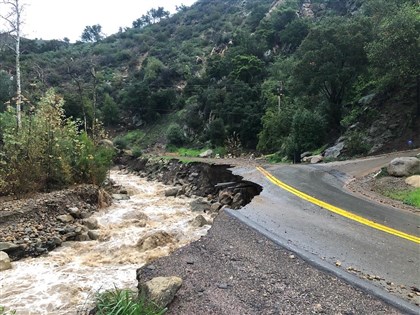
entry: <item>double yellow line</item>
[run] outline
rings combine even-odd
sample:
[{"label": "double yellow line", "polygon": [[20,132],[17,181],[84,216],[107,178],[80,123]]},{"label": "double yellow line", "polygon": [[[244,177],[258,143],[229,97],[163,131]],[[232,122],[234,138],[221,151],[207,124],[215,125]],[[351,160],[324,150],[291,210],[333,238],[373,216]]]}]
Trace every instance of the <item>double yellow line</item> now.
[{"label": "double yellow line", "polygon": [[286,184],[275,177],[263,168],[261,167],[257,167],[257,170],[261,172],[264,176],[274,184],[291,193],[303,199],[330,211],[342,216],[370,227],[393,235],[402,238],[406,239],[415,243],[420,244],[420,238],[383,225],[367,219],[340,208],[332,205],[323,201],[319,200],[300,191]]}]

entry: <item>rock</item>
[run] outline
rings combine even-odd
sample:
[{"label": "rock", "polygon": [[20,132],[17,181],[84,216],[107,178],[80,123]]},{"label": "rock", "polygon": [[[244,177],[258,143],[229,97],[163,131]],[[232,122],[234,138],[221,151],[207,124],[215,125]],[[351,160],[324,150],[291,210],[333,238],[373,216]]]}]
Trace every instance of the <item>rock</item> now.
[{"label": "rock", "polygon": [[359,98],[358,104],[359,104],[363,106],[369,105],[373,100],[376,95],[377,94],[370,94],[365,96],[360,99]]},{"label": "rock", "polygon": [[389,175],[397,177],[400,177],[413,175],[420,174],[420,161],[418,158],[414,157],[400,157],[394,159],[388,164],[387,169]]},{"label": "rock", "polygon": [[57,216],[57,220],[63,223],[70,223],[74,221],[74,220],[73,216],[67,214],[65,215],[61,215]]},{"label": "rock", "polygon": [[121,201],[122,200],[128,200],[131,198],[128,195],[124,194],[112,194],[112,198],[115,200]]},{"label": "rock", "polygon": [[232,204],[231,205],[232,209],[238,209],[242,207],[243,205],[243,201],[242,194],[239,192],[233,196]]},{"label": "rock", "polygon": [[307,151],[305,152],[300,155],[301,159],[303,159],[312,155],[313,154],[309,151]]},{"label": "rock", "polygon": [[420,175],[414,175],[405,179],[405,183],[416,188],[420,188]]},{"label": "rock", "polygon": [[191,219],[191,225],[198,228],[208,224],[207,220],[201,215],[197,215],[192,221]]},{"label": "rock", "polygon": [[312,164],[316,164],[322,162],[324,158],[322,155],[314,155],[316,156],[312,156],[310,160],[311,165]]},{"label": "rock", "polygon": [[99,227],[99,225],[97,219],[91,217],[82,220],[82,224],[88,228],[88,229],[93,230],[98,229]]},{"label": "rock", "polygon": [[207,150],[199,154],[199,157],[202,158],[210,158],[213,154],[213,150],[209,149],[210,150]]},{"label": "rock", "polygon": [[233,197],[231,192],[229,191],[222,191],[220,192],[218,197],[220,204],[225,205],[230,205],[232,203]]},{"label": "rock", "polygon": [[200,197],[190,202],[191,211],[196,212],[205,212],[210,210],[211,206],[210,202],[206,201],[205,199]]},{"label": "rock", "polygon": [[88,234],[88,232],[84,232],[80,234],[79,234],[75,237],[75,241],[84,242],[82,241],[87,241],[91,240]]},{"label": "rock", "polygon": [[95,230],[89,230],[87,233],[89,238],[92,240],[98,240],[100,236],[100,235],[99,231]]},{"label": "rock", "polygon": [[164,191],[166,197],[173,197],[177,196],[182,193],[183,189],[182,187],[171,187],[173,188],[169,188],[165,190],[165,193]]},{"label": "rock", "polygon": [[7,270],[12,268],[9,256],[4,251],[0,251],[0,271],[2,271]]},{"label": "rock", "polygon": [[142,252],[146,251],[151,250],[160,246],[163,246],[172,242],[173,242],[173,237],[169,234],[163,231],[158,231],[151,234],[147,235],[146,235],[139,240],[136,245],[139,249]]},{"label": "rock", "polygon": [[3,251],[14,250],[18,248],[19,248],[19,246],[15,244],[7,242],[0,242],[0,251]]},{"label": "rock", "polygon": [[99,141],[98,144],[105,147],[110,148],[114,148],[114,145],[112,141],[108,139],[103,139]]},{"label": "rock", "polygon": [[211,203],[210,212],[215,213],[219,212],[219,211],[222,206],[222,204],[218,202],[216,202],[212,204]]},{"label": "rock", "polygon": [[337,158],[340,154],[344,147],[344,142],[340,142],[332,147],[326,149],[324,153],[324,158]]},{"label": "rock", "polygon": [[76,219],[81,217],[81,210],[79,208],[75,207],[71,207],[67,209],[67,211],[72,217]]},{"label": "rock", "polygon": [[160,307],[163,308],[167,306],[172,301],[182,284],[182,279],[178,277],[156,277],[151,280],[144,283],[140,285],[139,291],[141,296],[145,296],[146,299],[152,301]]}]

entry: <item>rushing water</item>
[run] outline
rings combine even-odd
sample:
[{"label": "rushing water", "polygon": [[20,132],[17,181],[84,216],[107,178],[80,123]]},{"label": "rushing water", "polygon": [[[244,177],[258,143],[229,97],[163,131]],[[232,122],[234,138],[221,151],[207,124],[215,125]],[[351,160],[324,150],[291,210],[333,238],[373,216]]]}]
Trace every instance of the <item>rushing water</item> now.
[{"label": "rushing water", "polygon": [[[205,235],[209,227],[193,228],[189,222],[197,215],[189,210],[189,198],[165,198],[164,194],[165,186],[159,183],[149,182],[134,175],[112,170],[111,178],[126,189],[130,196],[129,200],[117,201],[110,207],[97,212],[94,216],[100,224],[100,237],[99,241],[77,242],[69,242],[44,257],[26,259],[14,262],[11,270],[0,272],[0,305],[16,310],[16,314],[76,314],[90,303],[96,292],[116,287],[135,289],[137,284],[135,270],[153,259],[169,254],[173,250]],[[135,245],[141,237],[154,231],[165,231],[174,237],[171,243],[145,252],[140,251]],[[144,227],[144,213],[149,219]]]}]

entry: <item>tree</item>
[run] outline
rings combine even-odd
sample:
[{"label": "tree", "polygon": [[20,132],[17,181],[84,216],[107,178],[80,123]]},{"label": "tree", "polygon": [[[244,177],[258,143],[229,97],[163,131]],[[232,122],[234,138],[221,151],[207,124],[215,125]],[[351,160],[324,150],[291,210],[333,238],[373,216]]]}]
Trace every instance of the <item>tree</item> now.
[{"label": "tree", "polygon": [[81,36],[81,40],[84,42],[95,42],[99,41],[104,38],[104,34],[102,33],[102,29],[101,25],[97,24],[96,25],[88,26],[86,26]]},{"label": "tree", "polygon": [[328,106],[328,114],[330,118],[331,127],[338,128],[342,117],[342,106],[344,99],[352,85],[360,74],[367,69],[367,56],[364,48],[370,37],[370,26],[367,20],[361,19],[356,19],[350,20],[343,18],[333,18],[322,21],[317,27],[312,29],[300,46],[297,52],[299,58],[296,66],[294,72],[295,93],[298,95],[305,91],[313,102],[318,95],[322,95],[327,102]]},{"label": "tree", "polygon": [[18,128],[21,128],[21,111],[22,99],[21,80],[20,57],[20,48],[21,32],[22,20],[21,20],[24,7],[19,0],[2,0],[1,4],[5,5],[9,10],[6,14],[0,16],[4,20],[8,26],[8,34],[13,38],[15,42],[15,46],[10,48],[15,52],[16,81],[16,86],[17,90],[16,97],[16,116]]},{"label": "tree", "polygon": [[[367,45],[368,56],[375,74],[380,78],[379,81],[383,87],[394,85],[400,86],[412,82],[417,85],[417,91],[419,91],[420,79],[419,80],[420,68],[420,51],[419,47],[420,29],[420,16],[415,5],[405,4],[397,10],[384,17],[379,26],[377,37],[375,40]],[[417,115],[420,116],[420,99],[418,94],[417,99]]]},{"label": "tree", "polygon": [[4,70],[0,70],[0,111],[1,113],[4,109],[5,103],[11,99],[12,95],[12,83],[10,75],[5,71]]},{"label": "tree", "polygon": [[119,121],[119,112],[118,107],[116,103],[112,97],[107,93],[104,98],[104,104],[102,110],[102,116],[105,126],[111,126],[117,124]]}]

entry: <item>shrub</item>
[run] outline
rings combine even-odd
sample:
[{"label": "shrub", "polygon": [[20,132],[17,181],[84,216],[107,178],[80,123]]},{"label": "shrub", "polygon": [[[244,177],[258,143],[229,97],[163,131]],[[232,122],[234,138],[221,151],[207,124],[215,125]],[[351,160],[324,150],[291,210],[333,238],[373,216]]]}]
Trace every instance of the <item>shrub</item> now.
[{"label": "shrub", "polygon": [[65,117],[63,108],[64,100],[51,89],[41,99],[34,113],[27,115],[22,112],[22,127],[17,129],[15,115],[10,112],[0,114],[0,133],[2,138],[0,152],[0,191],[4,194],[13,194],[18,195],[34,191],[55,189],[65,187],[75,182],[81,182],[99,184],[105,178],[113,153],[112,149],[100,148],[96,147],[91,139],[85,134],[80,135],[77,123]]},{"label": "shrub", "polygon": [[139,298],[136,293],[130,290],[124,290],[115,288],[116,289],[99,293],[96,298],[96,306],[95,310],[97,315],[161,315],[165,313],[167,309],[161,309],[151,302],[146,301],[144,298]]},{"label": "shrub", "polygon": [[114,146],[119,149],[122,150],[127,148],[128,146],[128,141],[124,137],[118,136],[113,141]]},{"label": "shrub", "polygon": [[178,146],[182,145],[186,142],[186,138],[181,128],[178,124],[171,124],[168,128],[166,136],[167,136],[167,139],[168,143],[173,145]]},{"label": "shrub", "polygon": [[354,131],[349,134],[346,141],[347,154],[351,156],[358,155],[363,155],[368,153],[371,148],[371,144],[370,146],[365,140],[366,138],[363,133]]}]

